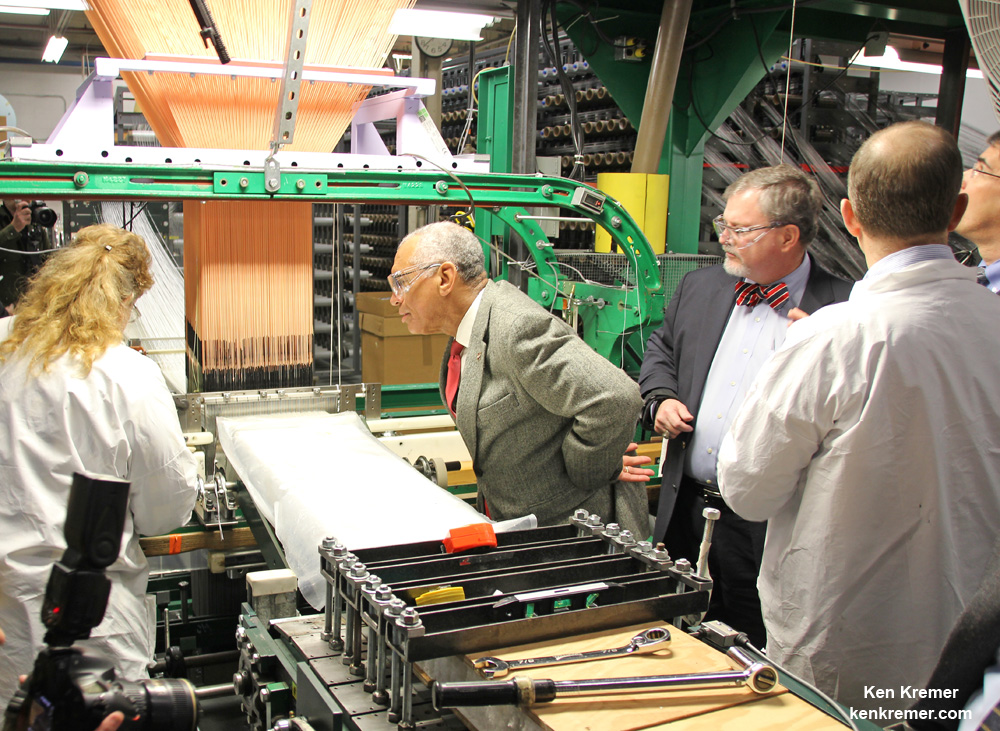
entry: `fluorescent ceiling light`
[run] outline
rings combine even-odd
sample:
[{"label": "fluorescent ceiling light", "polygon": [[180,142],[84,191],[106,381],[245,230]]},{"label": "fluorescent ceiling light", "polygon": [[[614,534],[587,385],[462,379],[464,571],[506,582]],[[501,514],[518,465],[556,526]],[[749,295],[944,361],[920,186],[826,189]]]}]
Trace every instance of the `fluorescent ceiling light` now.
[{"label": "fluorescent ceiling light", "polygon": [[49,39],[41,60],[44,62],[58,63],[62,56],[68,44],[68,40],[64,37],[52,35]]},{"label": "fluorescent ceiling light", "polygon": [[10,7],[38,9],[52,9],[65,10],[84,11],[90,9],[85,0],[4,0],[4,5]]},{"label": "fluorescent ceiling light", "polygon": [[483,27],[493,21],[493,16],[480,14],[412,9],[396,9],[387,32],[397,35],[442,38],[471,41],[482,40],[480,33]]},{"label": "fluorescent ceiling light", "polygon": [[[852,59],[850,64],[884,69],[941,75],[943,68],[939,65],[901,61],[898,52],[893,46],[886,46],[884,56],[867,57],[863,50]],[[966,74],[968,78],[984,78],[981,70],[969,69]]]},{"label": "fluorescent ceiling light", "polygon": [[15,14],[38,16],[47,16],[51,12],[46,8],[32,8],[4,5],[0,5],[0,13]]}]

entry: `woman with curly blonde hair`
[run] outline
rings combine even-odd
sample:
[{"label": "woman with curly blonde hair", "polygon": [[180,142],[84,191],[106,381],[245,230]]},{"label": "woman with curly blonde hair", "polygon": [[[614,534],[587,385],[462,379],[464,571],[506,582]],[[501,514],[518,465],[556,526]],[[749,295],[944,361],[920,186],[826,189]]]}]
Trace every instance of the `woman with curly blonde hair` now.
[{"label": "woman with curly blonde hair", "polygon": [[23,346],[31,353],[31,370],[42,368],[47,371],[54,360],[68,352],[77,357],[83,376],[87,375],[94,360],[113,344],[121,342],[123,330],[136,300],[153,285],[150,269],[151,257],[141,237],[106,224],[85,228],[78,233],[73,245],[59,251],[52,257],[54,263],[39,271],[15,309],[17,319],[7,339],[0,344],[0,362]]},{"label": "woman with curly blonde hair", "polygon": [[145,595],[148,568],[137,537],[170,531],[189,519],[195,496],[196,460],[184,444],[174,403],[156,364],[123,343],[123,333],[137,299],[153,285],[149,252],[140,236],[103,223],[79,230],[72,244],[54,254],[34,276],[11,317],[0,320],[0,425],[0,482],[0,624],[7,634],[7,642],[0,650],[0,702],[5,702],[15,691],[18,673],[30,668],[45,635],[39,613],[50,568],[66,548],[63,529],[73,472],[112,476],[132,483],[120,558],[107,570],[113,588],[104,620],[81,645],[94,647],[114,660],[122,678],[142,678],[153,652],[153,623]]}]

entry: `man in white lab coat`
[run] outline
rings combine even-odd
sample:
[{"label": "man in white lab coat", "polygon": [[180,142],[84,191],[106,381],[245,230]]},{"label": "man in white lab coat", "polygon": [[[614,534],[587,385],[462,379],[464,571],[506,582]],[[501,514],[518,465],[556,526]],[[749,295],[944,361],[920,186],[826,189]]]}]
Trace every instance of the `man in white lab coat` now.
[{"label": "man in white lab coat", "polygon": [[106,572],[113,585],[104,620],[81,645],[99,650],[115,663],[121,678],[136,679],[147,675],[146,665],[152,658],[154,625],[146,603],[147,563],[139,545],[138,534],[160,534],[187,521],[195,499],[196,461],[184,444],[175,408],[160,371],[152,361],[122,343],[122,334],[137,298],[151,286],[150,256],[141,237],[106,224],[82,229],[72,244],[50,258],[19,302],[14,317],[0,320],[0,495],[0,624],[7,636],[0,650],[0,704],[6,705],[16,688],[18,675],[29,672],[45,635],[39,614],[50,569],[66,548],[63,532],[73,472],[113,476],[131,483],[121,554]]},{"label": "man in white lab coat", "polygon": [[965,211],[960,154],[951,135],[924,122],[907,122],[874,134],[855,155],[849,174],[849,198],[841,203],[845,223],[865,254],[870,269],[845,303],[832,305],[791,326],[785,344],[762,369],[722,447],[719,462],[721,490],[730,507],[748,520],[769,520],[759,583],[769,656],[855,709],[906,708],[914,702],[906,690],[926,683],[953,622],[979,585],[1000,525],[1000,339],[987,336],[1000,320],[1000,299],[975,282],[975,270],[957,264],[945,242]]}]

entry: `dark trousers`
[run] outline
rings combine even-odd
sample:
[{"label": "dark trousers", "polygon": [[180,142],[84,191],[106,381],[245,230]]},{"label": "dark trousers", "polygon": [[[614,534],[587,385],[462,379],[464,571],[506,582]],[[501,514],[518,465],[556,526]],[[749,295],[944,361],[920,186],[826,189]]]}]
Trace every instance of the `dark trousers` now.
[{"label": "dark trousers", "polygon": [[685,477],[681,483],[674,509],[664,537],[664,544],[673,559],[686,558],[696,567],[705,521],[703,511],[706,507],[719,508],[721,515],[714,528],[711,548],[709,554],[709,570],[714,583],[709,610],[704,619],[721,621],[739,631],[744,632],[756,647],[763,648],[766,638],[756,584],[760,569],[767,522],[751,522],[740,518],[720,498],[704,496],[700,484]]}]

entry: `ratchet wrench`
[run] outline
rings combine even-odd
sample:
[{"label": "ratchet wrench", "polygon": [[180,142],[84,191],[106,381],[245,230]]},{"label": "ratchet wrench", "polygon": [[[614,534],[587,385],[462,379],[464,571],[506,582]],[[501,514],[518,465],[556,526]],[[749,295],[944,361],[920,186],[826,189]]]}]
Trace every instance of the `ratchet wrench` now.
[{"label": "ratchet wrench", "polygon": [[501,678],[514,670],[564,664],[650,652],[664,648],[670,639],[669,630],[663,627],[655,627],[643,631],[632,638],[628,645],[617,648],[526,659],[508,660],[488,656],[479,658],[474,661],[474,666],[481,671],[487,679]]},{"label": "ratchet wrench", "polygon": [[435,709],[475,706],[513,705],[528,706],[549,702],[561,696],[570,696],[597,692],[640,693],[650,690],[674,690],[682,688],[713,686],[730,687],[745,686],[755,693],[764,694],[774,691],[780,679],[774,667],[751,656],[739,647],[730,647],[726,654],[737,669],[728,671],[695,673],[674,675],[574,680],[536,679],[518,675],[508,680],[463,682],[436,682],[432,684],[432,702]]}]

